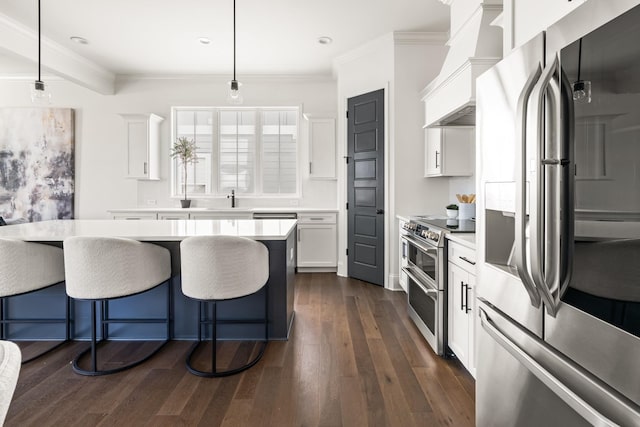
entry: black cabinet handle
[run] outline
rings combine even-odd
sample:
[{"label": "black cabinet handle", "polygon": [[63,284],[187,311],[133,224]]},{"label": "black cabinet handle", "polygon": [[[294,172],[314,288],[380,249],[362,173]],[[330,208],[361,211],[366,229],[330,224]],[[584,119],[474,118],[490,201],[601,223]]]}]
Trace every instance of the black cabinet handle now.
[{"label": "black cabinet handle", "polygon": [[466,284],[465,294],[466,304],[465,313],[469,313],[471,310],[471,308],[469,306],[469,297],[468,292],[470,287],[467,285]]},{"label": "black cabinet handle", "polygon": [[376,214],[384,214],[384,210],[382,209],[377,209],[376,212]]},{"label": "black cabinet handle", "polygon": [[460,310],[464,312],[465,308],[464,300],[466,292],[464,291],[465,285],[463,281],[460,282],[461,286],[461,291],[460,295],[461,295],[460,301],[461,305]]},{"label": "black cabinet handle", "polygon": [[467,258],[463,256],[460,256],[459,258],[464,261],[472,265],[474,265],[477,263],[474,261],[472,261]]}]

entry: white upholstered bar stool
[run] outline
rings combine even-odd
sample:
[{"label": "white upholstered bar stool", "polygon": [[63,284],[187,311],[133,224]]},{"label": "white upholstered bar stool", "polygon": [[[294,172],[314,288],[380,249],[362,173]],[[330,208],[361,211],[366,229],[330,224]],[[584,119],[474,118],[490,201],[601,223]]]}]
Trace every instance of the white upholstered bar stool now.
[{"label": "white upholstered bar stool", "polygon": [[[156,245],[123,238],[78,236],[65,239],[63,244],[65,257],[66,287],[69,296],[77,300],[87,300],[91,302],[91,346],[76,357],[73,362],[73,369],[76,373],[93,376],[116,373],[136,366],[150,358],[166,344],[171,337],[172,299],[170,282],[171,270],[170,253],[166,248]],[[101,341],[108,341],[108,325],[112,323],[124,324],[129,323],[166,323],[166,339],[152,351],[143,357],[133,362],[129,362],[114,369],[99,369],[97,359],[96,302],[101,302],[100,322],[102,333]],[[166,311],[166,318],[110,318],[108,312],[108,301],[143,293],[163,284],[167,282]],[[91,368],[85,369],[80,367],[80,359],[90,351],[91,357]]]},{"label": "white upholstered bar stool", "polygon": [[69,298],[65,297],[62,306],[64,310],[64,315],[58,318],[12,318],[9,313],[8,300],[12,297],[33,293],[58,284],[65,281],[63,252],[61,248],[49,245],[2,238],[0,242],[0,339],[10,339],[8,326],[12,324],[42,324],[61,323],[65,325],[65,339],[23,361],[24,364],[45,354],[58,347],[70,339]]},{"label": "white upholstered bar stool", "polygon": [[16,387],[20,369],[21,361],[21,353],[19,348],[15,343],[8,341],[0,341],[0,425],[3,425]]},{"label": "white upholstered bar stool", "polygon": [[[218,320],[216,303],[220,301],[241,298],[255,293],[264,287],[269,277],[269,257],[268,250],[264,244],[244,237],[226,236],[196,236],[184,239],[180,244],[182,291],[186,296],[199,301],[198,328],[198,341],[192,348],[187,357],[186,364],[188,370],[195,375],[206,377],[221,377],[239,373],[255,365],[263,356],[268,340],[268,292],[265,292],[264,321],[265,335],[257,354],[248,362],[242,366],[221,371],[217,369],[217,357],[216,347],[218,323],[255,323],[262,319],[244,319]],[[211,371],[205,371],[194,368],[192,360],[194,354],[202,342],[202,325],[211,325],[211,340],[212,344]],[[207,319],[205,308],[211,304],[212,310],[211,317]]]}]

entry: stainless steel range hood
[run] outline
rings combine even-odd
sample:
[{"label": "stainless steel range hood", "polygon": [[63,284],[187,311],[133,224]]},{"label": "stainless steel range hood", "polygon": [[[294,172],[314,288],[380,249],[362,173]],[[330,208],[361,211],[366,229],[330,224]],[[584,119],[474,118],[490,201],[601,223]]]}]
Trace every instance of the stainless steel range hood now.
[{"label": "stainless steel range hood", "polygon": [[475,126],[475,79],[502,58],[502,32],[500,27],[492,24],[502,11],[501,1],[495,0],[478,1],[476,9],[470,12],[468,2],[461,2],[466,9],[456,10],[456,0],[451,3],[451,27],[452,35],[448,43],[450,48],[440,73],[422,92],[422,98],[425,104],[425,127],[456,126]]}]

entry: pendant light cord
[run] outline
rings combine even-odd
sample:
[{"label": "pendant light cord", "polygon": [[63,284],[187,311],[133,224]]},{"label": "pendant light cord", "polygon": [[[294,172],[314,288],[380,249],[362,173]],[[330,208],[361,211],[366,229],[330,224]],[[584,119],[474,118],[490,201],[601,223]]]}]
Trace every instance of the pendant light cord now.
[{"label": "pendant light cord", "polygon": [[578,72],[577,81],[580,81],[581,77],[581,64],[582,46],[582,38],[580,38],[579,43],[579,48],[578,57],[579,55],[578,62]]},{"label": "pendant light cord", "polygon": [[235,82],[236,78],[236,4],[235,0],[233,0],[233,67],[234,65],[233,74],[233,79]]},{"label": "pendant light cord", "polygon": [[38,0],[38,81],[41,81],[41,0]]}]

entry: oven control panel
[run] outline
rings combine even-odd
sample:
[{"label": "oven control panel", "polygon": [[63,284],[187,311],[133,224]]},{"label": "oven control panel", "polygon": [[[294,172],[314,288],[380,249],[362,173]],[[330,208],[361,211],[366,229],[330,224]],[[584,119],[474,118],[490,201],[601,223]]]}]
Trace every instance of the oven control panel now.
[{"label": "oven control panel", "polygon": [[415,236],[428,241],[433,244],[437,244],[440,242],[442,235],[442,231],[440,230],[434,229],[422,224],[411,221],[403,225],[403,229],[407,231]]}]

